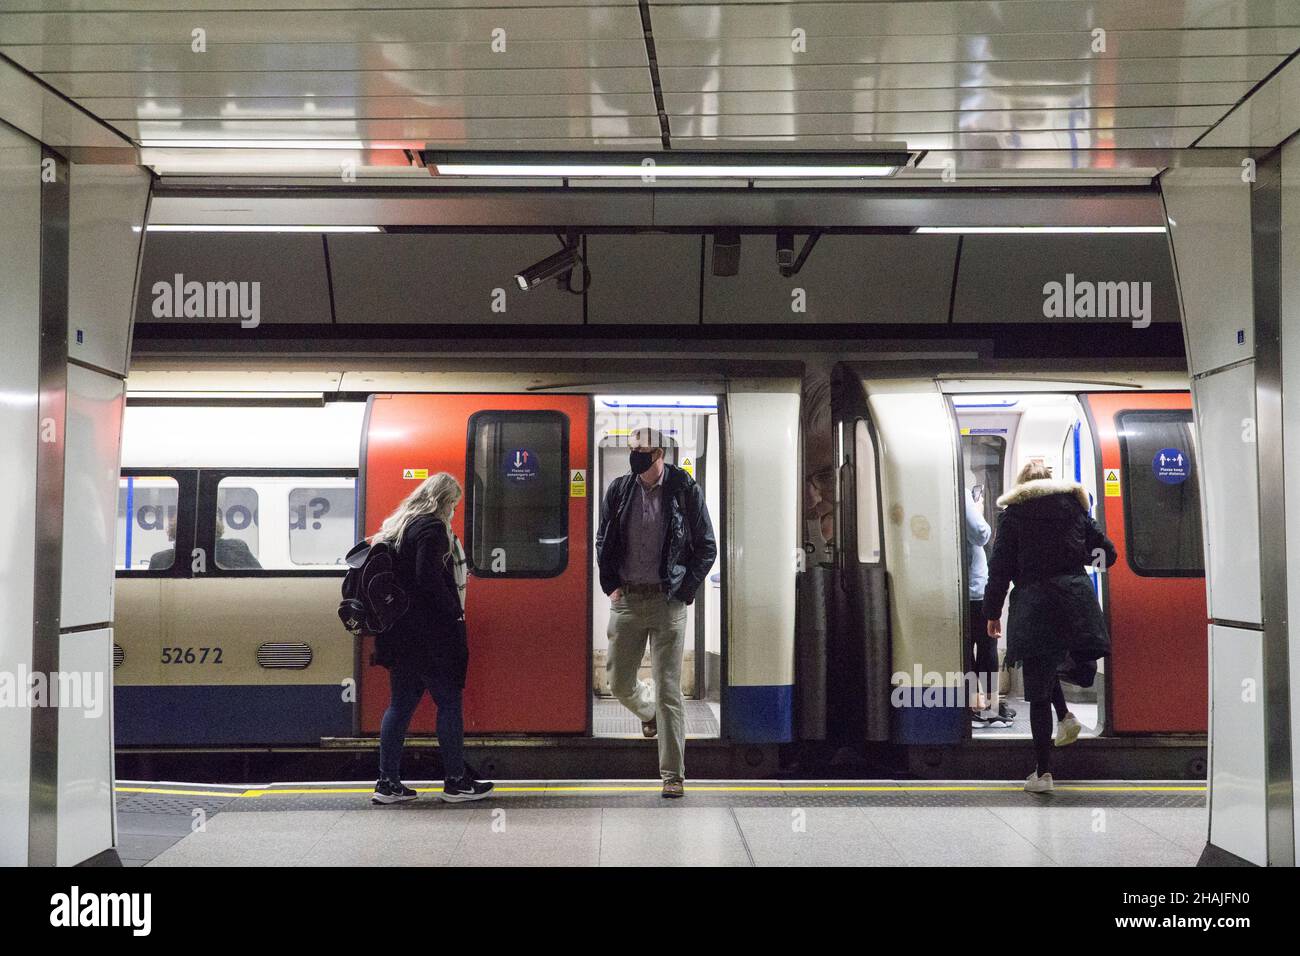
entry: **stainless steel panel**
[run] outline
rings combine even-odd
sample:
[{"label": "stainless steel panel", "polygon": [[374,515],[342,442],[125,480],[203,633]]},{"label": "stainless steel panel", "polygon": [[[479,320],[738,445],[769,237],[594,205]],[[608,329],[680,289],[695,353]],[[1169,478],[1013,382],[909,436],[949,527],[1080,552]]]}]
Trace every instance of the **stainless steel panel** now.
[{"label": "stainless steel panel", "polygon": [[630,137],[646,139],[657,134],[659,128],[656,116],[579,116],[528,118],[446,119],[413,119],[385,120],[312,118],[310,113],[297,117],[261,118],[251,116],[222,120],[114,120],[111,125],[136,140],[309,140],[414,141],[429,145],[479,144],[483,140],[511,140],[517,143],[559,136],[596,143],[613,142]]},{"label": "stainless steel panel", "polygon": [[112,622],[113,615],[114,557],[121,432],[125,384],[121,379],[75,365],[69,365],[64,486],[66,490],[63,527],[61,627],[65,629]]},{"label": "stainless steel panel", "polygon": [[811,35],[823,34],[897,36],[909,34],[968,35],[996,40],[1013,34],[1075,32],[1086,34],[1098,23],[1107,24],[1111,31],[1278,25],[1279,20],[1296,26],[1297,15],[1279,17],[1275,0],[1225,0],[1188,7],[1182,4],[1135,4],[1122,0],[1059,0],[1050,4],[1034,2],[967,3],[960,0],[872,3],[796,2],[765,0],[742,4],[704,3],[693,0],[652,0],[650,6],[656,37],[666,41],[675,38],[788,36],[792,28],[802,27]]},{"label": "stainless steel panel", "polygon": [[121,377],[126,375],[136,280],[140,263],[140,250],[152,178],[146,170],[125,166],[72,166],[68,349],[70,358],[96,366]]},{"label": "stainless steel panel", "polygon": [[669,235],[665,234],[623,235],[596,234],[587,238],[587,254],[594,281],[588,296],[588,322],[592,324],[698,324],[700,319],[701,258],[702,237],[694,235]]},{"label": "stainless steel panel", "polygon": [[1266,776],[1264,715],[1260,697],[1264,680],[1261,632],[1217,624],[1210,624],[1211,709],[1210,714],[1210,843],[1259,866],[1268,864],[1266,829],[1265,785]]},{"label": "stainless steel panel", "polygon": [[[551,235],[440,235],[414,234],[344,235],[329,236],[330,262],[338,323],[579,324],[583,321],[583,296],[561,292],[551,283],[523,293],[515,283],[514,274],[559,250],[561,244]],[[574,286],[580,289],[580,276],[575,278]]]},{"label": "stainless steel panel", "polygon": [[545,40],[523,35],[508,36],[507,55],[493,51],[489,36],[461,42],[415,41],[376,42],[363,36],[349,42],[215,42],[200,58],[194,54],[186,32],[182,43],[173,35],[168,43],[95,45],[0,45],[0,53],[34,73],[131,70],[160,72],[277,70],[282,72],[340,69],[341,65],[354,70],[449,70],[498,68],[508,62],[510,68],[537,68],[567,65],[577,69],[606,69],[614,67],[646,68],[645,45],[640,37],[624,39]]},{"label": "stainless steel panel", "polygon": [[[1027,111],[1216,105],[1229,108],[1251,89],[1250,82],[1119,85],[998,87],[978,89],[951,88],[891,90],[873,89],[835,91],[813,90],[784,91],[775,97],[766,91],[700,91],[665,94],[665,106],[671,115],[760,114],[784,112],[807,114],[830,112],[833,105],[847,112],[896,113],[936,111],[951,113],[987,110]],[[91,106],[98,101],[85,98],[82,103]]]},{"label": "stainless steel panel", "polygon": [[81,699],[73,706],[61,706],[58,711],[58,783],[57,864],[71,867],[113,846],[114,782],[112,723],[112,661],[113,633],[110,627],[61,635],[61,671],[79,686]]},{"label": "stainless steel panel", "polygon": [[[42,181],[40,211],[40,312],[39,387],[35,412],[40,430],[35,466],[35,547],[32,560],[35,588],[32,623],[31,672],[53,676],[60,670],[60,620],[66,433],[69,248],[69,164],[47,147],[42,148],[42,163],[54,172],[51,181]],[[32,710],[27,864],[49,866],[57,862],[60,709],[40,706]]]},{"label": "stainless steel panel", "polygon": [[[15,674],[31,668],[32,660],[36,487],[37,418],[35,412],[39,384],[40,302],[40,147],[36,142],[0,122],[0,208],[4,208],[4,224],[0,234],[0,367],[5,399],[0,402],[0,486],[6,489],[6,506],[0,510],[0,602],[10,623],[0,630],[0,671]],[[0,706],[0,866],[19,866],[27,863],[32,708]]]},{"label": "stainless steel panel", "polygon": [[1053,318],[1045,315],[1046,284],[1054,282],[1064,285],[1071,274],[1076,282],[1150,283],[1147,303],[1151,322],[1177,323],[1180,319],[1178,296],[1165,237],[1158,234],[1106,235],[964,236],[952,316],[957,323],[1048,322],[1114,322],[1136,336],[1143,333],[1130,325],[1134,317],[1088,318]]},{"label": "stainless steel panel", "polygon": [[[719,278],[711,274],[712,236],[706,242],[704,286],[704,322],[709,323],[946,323],[957,240],[955,236],[825,236],[819,240],[799,274],[786,279],[780,275],[775,264],[775,238],[771,235],[743,235],[739,275]],[[796,254],[801,248],[805,236],[795,235]],[[802,303],[804,311],[795,310]]]},{"label": "stainless steel panel", "polygon": [[1196,375],[1254,356],[1250,246],[1250,223],[1249,184],[1244,181],[1241,166],[1234,169],[1180,169],[1168,171],[1159,178],[1169,226],[1169,237],[1179,282],[1190,370]]},{"label": "stainless steel panel", "polygon": [[[803,114],[783,107],[778,96],[769,113],[721,115],[715,112],[701,115],[669,114],[675,139],[697,137],[753,137],[855,135],[902,139],[921,134],[952,134],[1007,133],[1025,139],[1046,131],[1059,131],[1076,136],[1105,136],[1124,129],[1188,127],[1205,128],[1214,123],[1225,111],[1221,106],[1078,109],[927,111],[881,113],[855,107],[850,94],[837,103],[827,96],[826,112]],[[119,124],[129,132],[130,124]]]},{"label": "stainless steel panel", "polygon": [[364,97],[327,96],[299,97],[282,96],[234,97],[227,96],[124,98],[83,97],[79,101],[84,108],[109,121],[256,120],[356,119],[385,120],[426,118],[440,120],[523,118],[529,119],[601,116],[655,115],[654,97],[648,92],[627,94],[549,93],[502,96],[408,96],[400,95]]},{"label": "stainless steel panel", "polygon": [[509,96],[543,93],[570,94],[577,90],[587,95],[648,93],[649,76],[645,67],[600,70],[598,85],[578,82],[573,69],[559,68],[434,71],[417,69],[403,70],[344,70],[301,72],[284,72],[278,69],[246,72],[187,72],[165,73],[140,72],[46,73],[40,78],[65,95],[77,100],[90,96],[135,97],[139,98],[212,96],[231,97],[311,95],[320,96],[451,96],[484,95]]},{"label": "stainless steel panel", "polygon": [[56,38],[64,44],[173,44],[199,27],[206,31],[211,43],[340,42],[479,42],[487,46],[498,27],[522,40],[640,39],[642,28],[636,5],[555,6],[539,11],[507,6],[413,9],[376,8],[359,2],[351,9],[284,10],[270,4],[251,10],[206,9],[201,11],[166,9],[96,12],[7,13],[0,16],[0,44],[41,44]]},{"label": "stainless steel panel", "polygon": [[660,71],[664,92],[765,90],[774,92],[805,90],[849,91],[867,89],[917,89],[1151,83],[1258,81],[1283,61],[1281,56],[1270,55],[1184,59],[1138,58],[1106,61],[1104,70],[1095,61],[1055,60],[951,64],[907,63],[821,65],[809,64],[742,66],[662,67]]},{"label": "stainless steel panel", "polygon": [[139,322],[190,323],[213,323],[225,326],[233,339],[246,332],[239,317],[214,315],[190,316],[162,315],[169,298],[173,314],[176,284],[194,282],[245,283],[246,300],[251,305],[253,292],[258,296],[259,324],[308,323],[329,323],[331,315],[323,238],[317,234],[260,234],[248,235],[161,233],[147,233],[135,313]]},{"label": "stainless steel panel", "polygon": [[1286,499],[1289,483],[1285,468],[1281,307],[1281,158],[1276,152],[1259,164],[1258,177],[1251,194],[1253,300],[1256,349],[1255,378],[1260,515],[1260,579],[1264,629],[1263,638],[1267,829],[1269,865],[1294,867],[1296,856],[1294,820],[1294,772],[1291,749],[1289,634]]}]

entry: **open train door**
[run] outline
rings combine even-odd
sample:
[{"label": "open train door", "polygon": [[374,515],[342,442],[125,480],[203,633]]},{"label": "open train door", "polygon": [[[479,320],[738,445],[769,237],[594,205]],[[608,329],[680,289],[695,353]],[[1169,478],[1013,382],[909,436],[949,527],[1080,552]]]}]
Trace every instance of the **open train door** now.
[{"label": "open train door", "polygon": [[1091,415],[1100,452],[1100,472],[1105,530],[1119,551],[1119,561],[1105,574],[1112,648],[1108,677],[1109,727],[1114,733],[1207,732],[1208,712],[1207,614],[1198,465],[1190,395],[1185,392],[1090,393],[1082,397]]},{"label": "open train door", "polygon": [[[396,394],[371,397],[361,451],[365,534],[373,534],[401,500],[430,474],[446,470],[461,482],[465,495],[453,518],[454,529],[464,543],[470,568],[466,615],[469,632],[470,663],[464,700],[465,729],[469,733],[582,733],[590,731],[590,665],[589,396]],[[368,639],[361,646],[359,701],[361,733],[377,733],[388,699],[388,670],[368,664],[374,642]],[[426,696],[412,721],[411,732],[433,733],[436,709]]]}]

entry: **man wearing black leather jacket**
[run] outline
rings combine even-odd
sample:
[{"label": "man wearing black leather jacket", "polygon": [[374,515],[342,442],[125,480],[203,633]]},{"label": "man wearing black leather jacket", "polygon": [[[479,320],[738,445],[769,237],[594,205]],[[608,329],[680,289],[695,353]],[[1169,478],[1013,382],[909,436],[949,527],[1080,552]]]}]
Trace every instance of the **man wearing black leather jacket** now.
[{"label": "man wearing black leather jacket", "polygon": [[[681,685],[687,609],[711,568],[718,552],[703,490],[685,470],[664,462],[664,439],[659,432],[645,427],[629,434],[631,473],[615,479],[604,496],[596,541],[601,589],[611,598],[608,638],[607,674],[612,694],[641,719],[645,737],[657,737],[664,797],[684,796],[685,708]],[[654,689],[638,678],[638,670],[649,641]]]}]

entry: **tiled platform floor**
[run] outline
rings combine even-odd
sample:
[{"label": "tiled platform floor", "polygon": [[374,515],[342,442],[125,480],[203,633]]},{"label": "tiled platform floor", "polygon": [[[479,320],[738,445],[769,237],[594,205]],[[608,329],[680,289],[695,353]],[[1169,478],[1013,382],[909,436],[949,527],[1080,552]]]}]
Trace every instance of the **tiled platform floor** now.
[{"label": "tiled platform floor", "polygon": [[256,788],[121,782],[118,793],[120,854],[127,865],[737,865],[1007,866],[1016,865],[1190,866],[1196,862],[1205,840],[1204,788],[1190,783],[1084,782],[1060,786],[1053,796],[1027,796],[1016,782],[786,781],[690,781],[684,801],[664,801],[651,781],[502,781],[493,800],[450,806],[434,799],[432,782],[417,802],[391,807],[369,805],[370,783],[278,785]]}]

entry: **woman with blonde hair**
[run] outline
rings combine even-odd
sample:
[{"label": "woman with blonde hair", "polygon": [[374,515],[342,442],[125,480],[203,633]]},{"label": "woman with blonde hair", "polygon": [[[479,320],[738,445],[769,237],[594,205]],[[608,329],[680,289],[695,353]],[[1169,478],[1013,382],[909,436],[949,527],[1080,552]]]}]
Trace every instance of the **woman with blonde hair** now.
[{"label": "woman with blonde hair", "polygon": [[390,670],[390,703],[382,719],[380,738],[380,776],[371,802],[388,805],[417,798],[416,792],[400,783],[400,762],[408,725],[427,688],[437,707],[437,734],[444,767],[444,786],[440,798],[451,803],[480,799],[491,791],[493,783],[476,781],[467,773],[464,765],[462,698],[468,660],[468,650],[464,614],[467,571],[464,551],[450,526],[455,508],[463,495],[459,484],[453,476],[443,471],[426,479],[387,517],[370,543],[386,542],[395,552],[396,570],[411,603],[408,611],[386,632],[377,636],[372,662]]},{"label": "woman with blonde hair", "polygon": [[[1000,637],[1002,608],[1011,583],[1006,659],[1009,664],[1023,663],[1025,698],[1029,701],[1031,730],[1037,759],[1036,770],[1026,779],[1025,790],[1036,793],[1050,792],[1054,786],[1050,767],[1053,744],[1064,747],[1077,739],[1082,725],[1068,710],[1057,672],[1069,660],[1077,669],[1109,653],[1109,640],[1100,608],[1085,566],[1111,566],[1117,559],[1116,549],[1092,518],[1087,491],[1078,483],[1052,479],[1051,470],[1040,462],[1031,462],[1020,471],[1016,484],[996,502],[1006,508],[999,519],[984,597],[984,608],[989,636]],[[1052,707],[1059,717],[1055,741],[1052,732]]]}]

